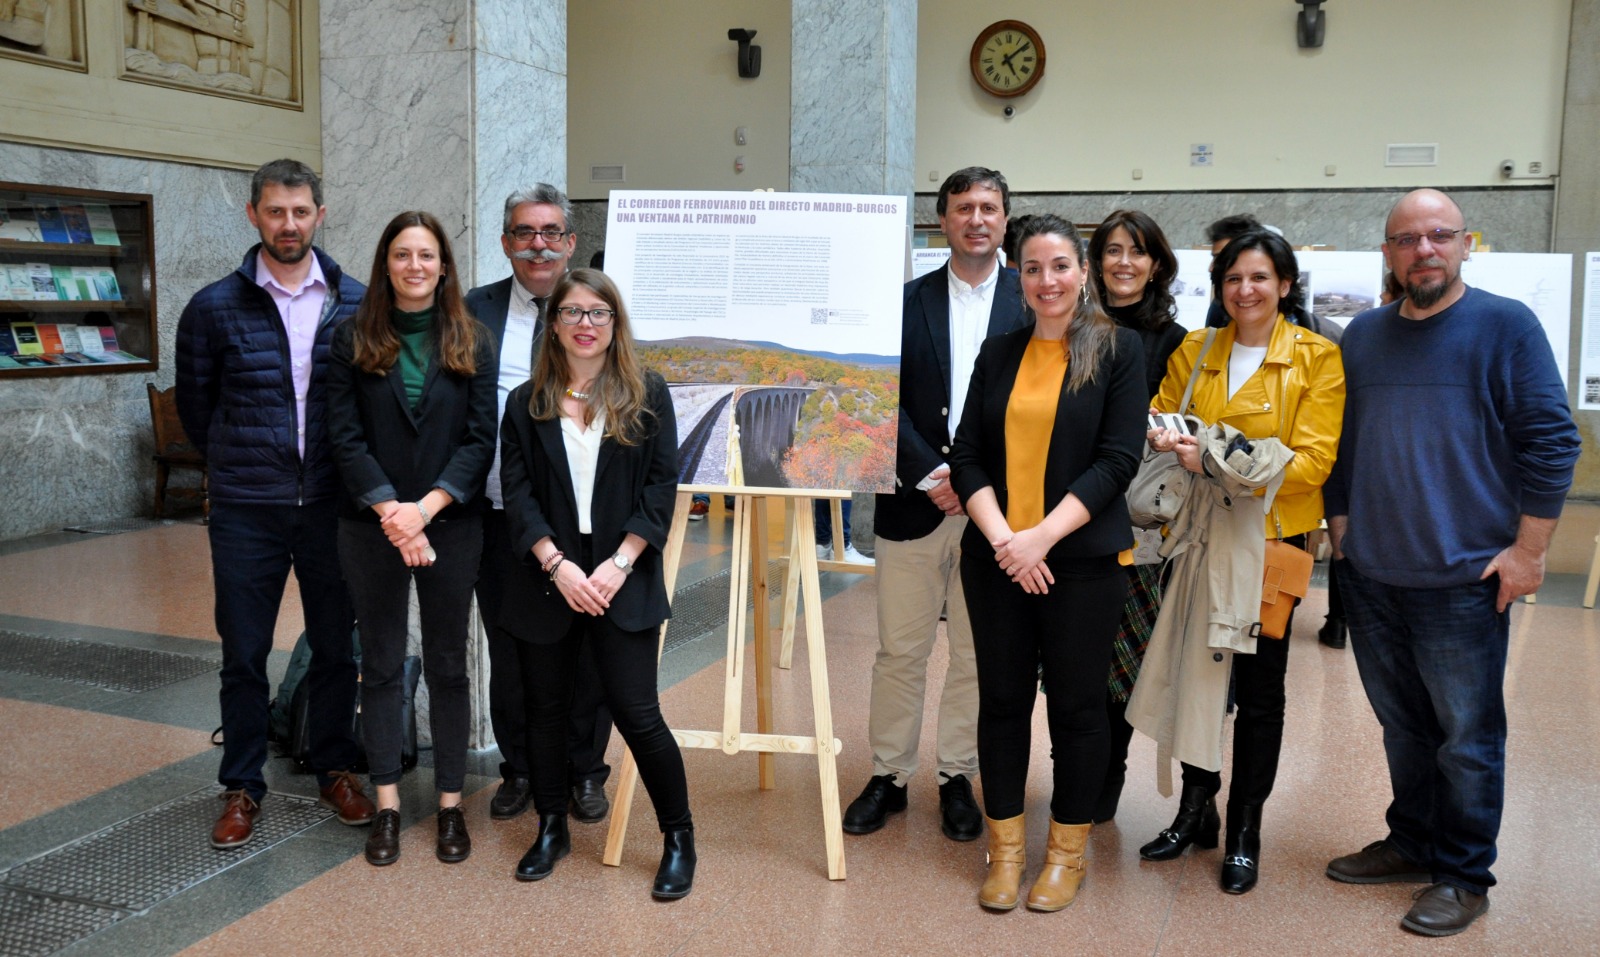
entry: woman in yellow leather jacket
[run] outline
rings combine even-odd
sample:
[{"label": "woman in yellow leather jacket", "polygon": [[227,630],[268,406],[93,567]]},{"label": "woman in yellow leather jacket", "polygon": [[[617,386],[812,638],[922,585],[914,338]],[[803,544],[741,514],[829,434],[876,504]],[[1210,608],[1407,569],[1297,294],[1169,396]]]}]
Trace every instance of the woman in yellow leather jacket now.
[{"label": "woman in yellow leather jacket", "polygon": [[[1251,439],[1276,437],[1294,451],[1272,509],[1265,519],[1264,535],[1304,548],[1305,534],[1318,526],[1323,510],[1321,487],[1332,470],[1341,428],[1346,388],[1339,348],[1330,341],[1283,318],[1304,303],[1294,251],[1279,235],[1263,230],[1252,230],[1232,240],[1211,265],[1214,292],[1231,318],[1203,358],[1199,357],[1205,332],[1191,333],[1172,357],[1153,409],[1195,416],[1207,424],[1227,423]],[[1258,878],[1261,810],[1273,787],[1281,747],[1285,705],[1284,684],[1290,640],[1287,630],[1282,640],[1260,639],[1255,654],[1234,656],[1235,719],[1232,774],[1227,802],[1226,844],[1220,882],[1224,891],[1240,895],[1253,888]],[[1184,763],[1181,804],[1173,824],[1139,850],[1145,860],[1172,860],[1190,845],[1215,848],[1220,824],[1215,798],[1221,787],[1221,774]],[[1157,450],[1176,449],[1186,469],[1203,471],[1195,439],[1165,429],[1151,432],[1150,445]],[[1177,409],[1198,357],[1201,362],[1189,408]]]}]

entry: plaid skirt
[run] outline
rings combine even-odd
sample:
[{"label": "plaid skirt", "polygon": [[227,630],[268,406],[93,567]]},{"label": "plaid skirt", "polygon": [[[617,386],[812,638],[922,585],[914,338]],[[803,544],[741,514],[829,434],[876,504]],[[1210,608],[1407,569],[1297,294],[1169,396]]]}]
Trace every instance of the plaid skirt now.
[{"label": "plaid skirt", "polygon": [[1129,584],[1118,632],[1114,642],[1108,685],[1109,698],[1126,703],[1138,677],[1140,668],[1161,603],[1160,581],[1163,564],[1126,565]]}]

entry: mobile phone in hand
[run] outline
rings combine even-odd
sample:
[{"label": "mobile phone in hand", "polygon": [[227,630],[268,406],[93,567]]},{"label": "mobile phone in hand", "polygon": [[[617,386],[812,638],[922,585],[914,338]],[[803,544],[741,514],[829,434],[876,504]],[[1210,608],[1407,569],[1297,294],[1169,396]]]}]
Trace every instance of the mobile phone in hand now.
[{"label": "mobile phone in hand", "polygon": [[1154,430],[1163,428],[1173,430],[1183,435],[1189,435],[1190,433],[1184,418],[1181,414],[1173,413],[1149,413],[1148,418],[1148,428]]}]

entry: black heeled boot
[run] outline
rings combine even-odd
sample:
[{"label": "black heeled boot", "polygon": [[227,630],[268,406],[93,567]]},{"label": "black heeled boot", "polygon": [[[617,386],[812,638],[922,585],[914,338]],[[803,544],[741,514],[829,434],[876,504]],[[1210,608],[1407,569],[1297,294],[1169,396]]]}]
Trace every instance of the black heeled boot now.
[{"label": "black heeled boot", "polygon": [[544,879],[552,873],[556,862],[570,853],[571,843],[566,814],[539,814],[540,823],[538,836],[532,846],[523,856],[516,867],[515,876],[518,881],[536,881]]},{"label": "black heeled boot", "polygon": [[1140,857],[1149,861],[1167,861],[1177,858],[1191,844],[1204,849],[1211,849],[1217,846],[1221,822],[1216,807],[1214,796],[1205,786],[1188,786],[1183,790],[1178,811],[1170,828],[1164,830],[1152,841],[1140,848]]},{"label": "black heeled boot", "polygon": [[671,900],[682,898],[690,893],[697,861],[692,828],[665,831],[663,855],[652,888],[652,896],[658,899]]},{"label": "black heeled boot", "polygon": [[1256,886],[1259,874],[1261,805],[1242,805],[1228,807],[1225,853],[1220,876],[1220,888],[1228,894],[1245,894]]}]

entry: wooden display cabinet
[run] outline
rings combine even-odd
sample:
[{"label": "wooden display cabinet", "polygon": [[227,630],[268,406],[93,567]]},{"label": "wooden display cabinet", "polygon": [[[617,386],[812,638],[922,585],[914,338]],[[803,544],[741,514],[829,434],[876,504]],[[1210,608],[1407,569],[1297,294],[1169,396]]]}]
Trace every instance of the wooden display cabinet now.
[{"label": "wooden display cabinet", "polygon": [[0,378],[148,371],[158,368],[152,202],[150,195],[0,182]]}]

